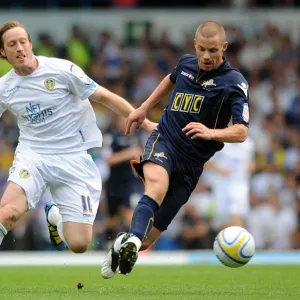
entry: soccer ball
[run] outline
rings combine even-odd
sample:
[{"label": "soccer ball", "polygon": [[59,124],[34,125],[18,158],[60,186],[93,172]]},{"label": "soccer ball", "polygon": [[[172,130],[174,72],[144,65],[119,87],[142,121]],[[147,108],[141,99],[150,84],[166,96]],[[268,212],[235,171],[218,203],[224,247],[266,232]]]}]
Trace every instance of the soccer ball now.
[{"label": "soccer ball", "polygon": [[233,227],[228,227],[219,232],[219,233],[215,239],[213,247],[213,250],[216,256],[223,265],[233,268],[237,268],[243,266],[249,262],[254,254],[255,250],[255,243],[253,238],[251,234],[245,229],[241,227],[237,226],[231,226]]}]

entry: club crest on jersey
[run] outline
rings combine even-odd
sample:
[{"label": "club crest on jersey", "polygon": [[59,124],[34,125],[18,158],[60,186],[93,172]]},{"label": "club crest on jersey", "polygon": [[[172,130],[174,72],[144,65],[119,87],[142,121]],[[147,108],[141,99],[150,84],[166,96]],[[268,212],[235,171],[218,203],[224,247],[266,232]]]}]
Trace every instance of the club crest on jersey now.
[{"label": "club crest on jersey", "polygon": [[163,158],[168,159],[165,155],[164,152],[160,152],[158,153],[154,153],[154,155],[153,156],[158,160],[162,162],[163,161],[159,158]]},{"label": "club crest on jersey", "polygon": [[30,172],[26,169],[21,169],[19,173],[19,175],[22,179],[26,179],[30,177]]},{"label": "club crest on jersey", "polygon": [[55,87],[55,80],[53,78],[49,78],[45,80],[44,83],[45,87],[50,91],[54,89]]},{"label": "club crest on jersey", "polygon": [[202,87],[207,88],[209,86],[216,86],[215,82],[214,84],[214,79],[209,79],[211,80],[204,81],[201,85]]}]

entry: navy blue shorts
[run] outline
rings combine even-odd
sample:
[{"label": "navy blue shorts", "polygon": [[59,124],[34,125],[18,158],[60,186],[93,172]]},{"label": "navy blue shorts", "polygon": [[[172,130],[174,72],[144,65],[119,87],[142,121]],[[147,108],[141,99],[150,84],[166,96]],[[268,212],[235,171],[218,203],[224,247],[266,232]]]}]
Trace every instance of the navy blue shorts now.
[{"label": "navy blue shorts", "polygon": [[166,139],[156,130],[154,130],[148,139],[145,148],[144,152],[141,157],[140,163],[136,161],[131,162],[132,167],[142,181],[144,183],[144,179],[142,165],[145,161],[150,161],[163,167],[167,172],[169,176],[169,188],[161,206],[155,214],[154,225],[158,230],[165,231],[180,209],[188,200],[192,192],[195,188],[202,173],[203,169],[203,165],[196,166],[178,156],[172,149],[172,147]]}]

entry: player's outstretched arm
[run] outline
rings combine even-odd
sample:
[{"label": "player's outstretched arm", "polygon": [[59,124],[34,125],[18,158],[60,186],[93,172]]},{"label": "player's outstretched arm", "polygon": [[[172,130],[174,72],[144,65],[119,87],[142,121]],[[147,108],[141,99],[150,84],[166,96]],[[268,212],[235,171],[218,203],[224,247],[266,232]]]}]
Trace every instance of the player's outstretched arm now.
[{"label": "player's outstretched arm", "polygon": [[119,115],[123,117],[128,117],[129,114],[133,111],[134,111],[134,107],[122,97],[116,94],[101,86],[98,86],[96,90],[89,98],[91,100],[100,103],[105,106],[112,111]]},{"label": "player's outstretched arm", "polygon": [[141,106],[145,107],[147,111],[161,101],[162,98],[170,94],[174,87],[174,83],[170,80],[170,74],[163,79],[151,94],[147,99]]},{"label": "player's outstretched arm", "polygon": [[[170,80],[170,75],[167,75],[160,83],[152,93],[147,99],[137,110],[131,113],[130,114],[127,119],[126,125],[125,134],[129,134],[131,129],[132,124],[136,122],[136,129],[139,129],[142,124],[145,125],[144,121],[146,117],[148,110],[157,104],[165,96],[170,94],[174,87],[174,83]],[[156,127],[155,123],[151,122],[148,127],[153,129]]]},{"label": "player's outstretched arm", "polygon": [[[122,97],[116,94],[101,86],[98,86],[97,90],[88,98],[91,100],[102,104],[112,111],[119,115],[124,117],[128,117],[130,113],[135,111],[134,107]],[[149,133],[153,131],[157,124],[148,120],[149,119],[143,119],[142,123],[142,127]]]}]

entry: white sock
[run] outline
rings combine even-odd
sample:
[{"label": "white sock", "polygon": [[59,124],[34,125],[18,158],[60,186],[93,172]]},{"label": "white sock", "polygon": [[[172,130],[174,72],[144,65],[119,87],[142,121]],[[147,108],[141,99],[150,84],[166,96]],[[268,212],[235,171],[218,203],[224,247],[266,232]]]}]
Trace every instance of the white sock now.
[{"label": "white sock", "polygon": [[116,241],[114,243],[114,250],[115,252],[119,252],[119,251],[121,247],[121,242],[123,238],[126,233],[125,233],[121,235],[116,239]]},{"label": "white sock", "polygon": [[57,231],[61,239],[66,243],[63,232],[63,224],[62,217],[58,222],[56,226],[57,226]]},{"label": "white sock", "polygon": [[0,223],[0,245],[1,245],[4,238],[7,234],[7,231],[5,227]]},{"label": "white sock", "polygon": [[142,242],[138,237],[134,236],[133,236],[129,238],[128,239],[124,244],[128,242],[131,242],[135,244],[137,248],[138,252],[141,247],[142,243]]},{"label": "white sock", "polygon": [[59,212],[59,208],[57,206],[53,205],[50,209],[48,215],[48,220],[52,225],[57,226],[58,222],[62,219],[61,214]]}]

